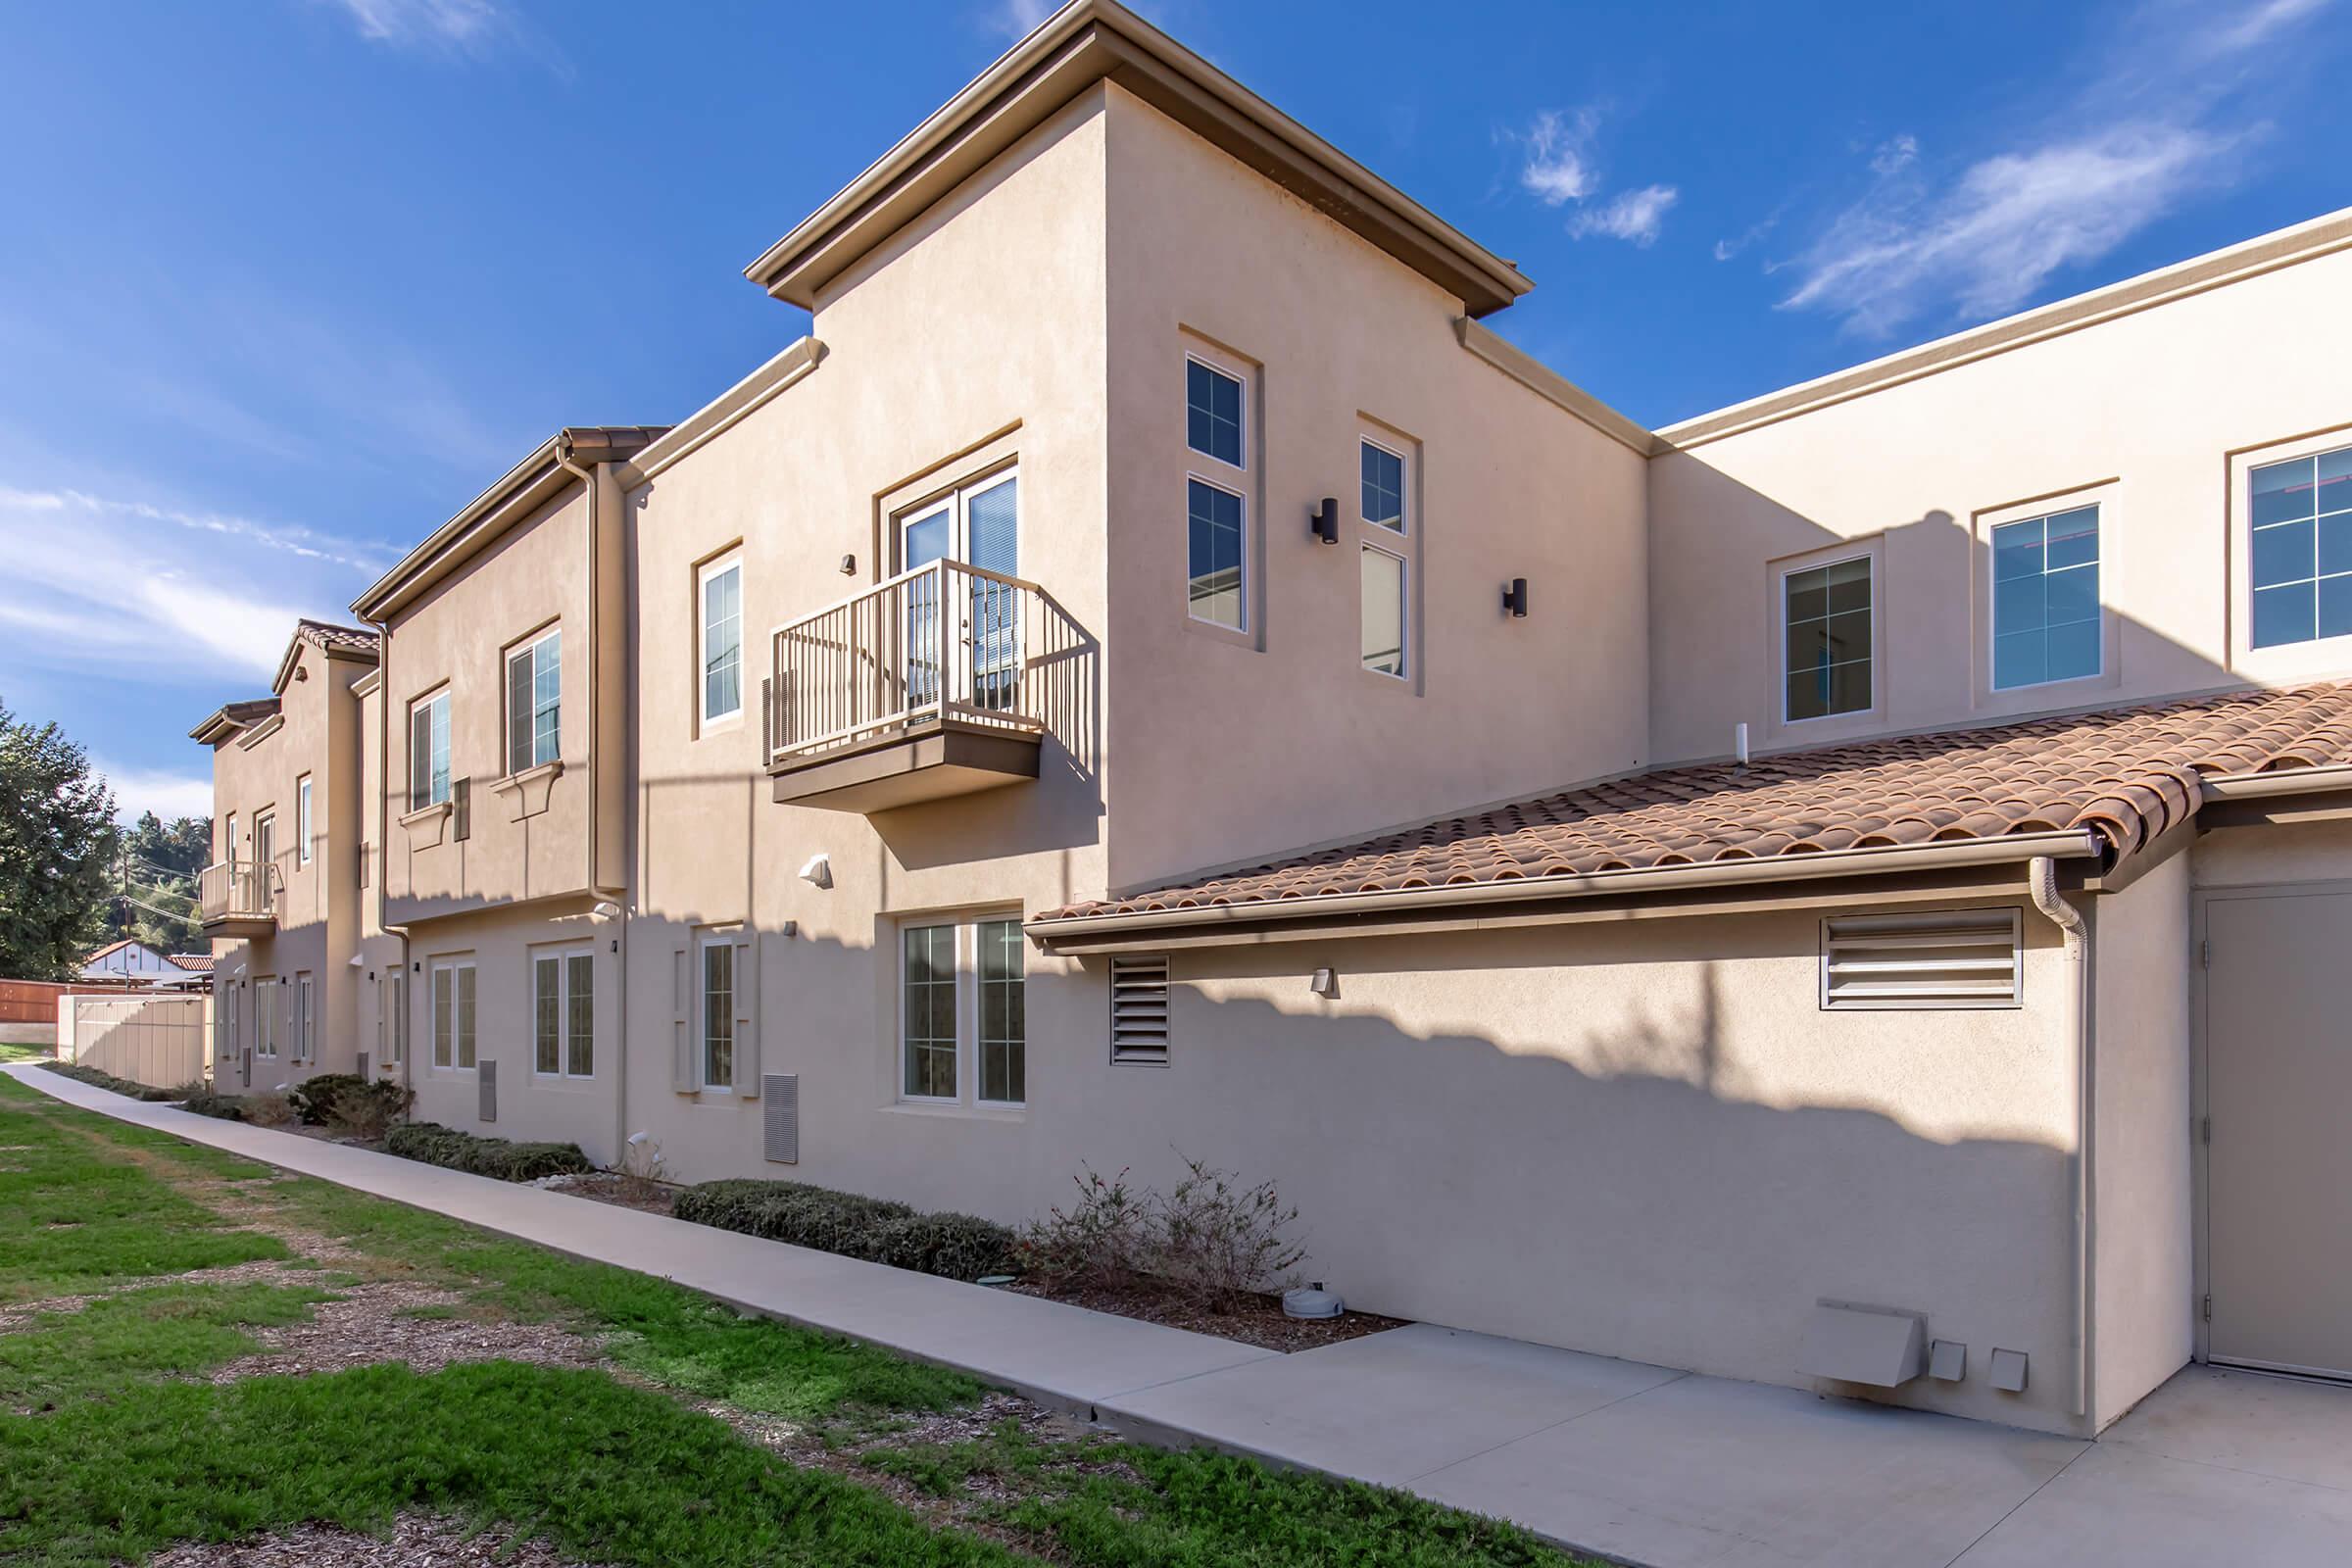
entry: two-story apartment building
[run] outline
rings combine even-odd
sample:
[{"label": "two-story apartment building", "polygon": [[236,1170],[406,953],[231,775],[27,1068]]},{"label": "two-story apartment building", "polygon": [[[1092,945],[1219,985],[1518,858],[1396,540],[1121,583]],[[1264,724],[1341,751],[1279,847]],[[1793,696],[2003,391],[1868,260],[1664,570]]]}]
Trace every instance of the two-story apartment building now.
[{"label": "two-story apartment building", "polygon": [[[2352,319],[2352,214],[2337,216],[1656,432],[1615,414],[1481,324],[1532,285],[1513,269],[1110,0],[1068,5],[750,267],[752,281],[811,314],[810,333],[676,426],[564,429],[431,536],[357,603],[383,655],[354,697],[367,882],[346,1056],[415,1084],[421,1116],[580,1144],[602,1160],[641,1135],[683,1179],[770,1173],[1017,1221],[1060,1200],[1082,1163],[1164,1181],[1182,1153],[1277,1182],[1303,1213],[1314,1273],[1365,1308],[1622,1356],[2064,1431],[2098,1431],[2191,1356],[2352,1373],[2343,1147],[2327,1115],[2352,1078],[2330,1039],[2328,955],[2352,935],[2344,812],[2352,757],[2351,572],[2352,404],[2310,340]],[[211,721],[226,806],[246,789],[226,759],[260,725],[228,709]]]}]

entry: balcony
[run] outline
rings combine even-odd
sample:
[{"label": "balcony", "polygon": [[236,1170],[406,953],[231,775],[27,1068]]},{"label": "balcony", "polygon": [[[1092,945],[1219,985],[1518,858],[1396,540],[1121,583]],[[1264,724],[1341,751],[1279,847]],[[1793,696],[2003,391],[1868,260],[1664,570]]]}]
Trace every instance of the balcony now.
[{"label": "balcony", "polygon": [[1041,740],[1048,728],[1036,645],[1047,636],[1052,607],[1036,584],[957,562],[940,561],[915,568],[774,631],[768,719],[768,765],[776,801],[865,813],[997,788],[1038,777]]},{"label": "balcony", "polygon": [[280,885],[277,867],[263,860],[234,860],[208,865],[199,873],[197,905],[200,927],[207,937],[247,938],[269,936],[275,932]]}]

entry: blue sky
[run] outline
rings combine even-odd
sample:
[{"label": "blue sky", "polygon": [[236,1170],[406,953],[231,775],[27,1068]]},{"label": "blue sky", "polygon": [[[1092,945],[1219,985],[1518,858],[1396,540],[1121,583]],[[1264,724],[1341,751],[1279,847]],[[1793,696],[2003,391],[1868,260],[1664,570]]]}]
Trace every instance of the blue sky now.
[{"label": "blue sky", "polygon": [[[1049,8],[1016,0],[648,7],[553,0],[251,0],[209,6],[117,3],[12,12],[0,132],[13,153],[0,240],[0,699],[25,717],[58,719],[102,761],[127,809],[204,810],[210,760],[184,731],[220,701],[264,693],[294,614],[341,614],[368,579],[561,423],[672,421],[800,334],[806,318],[742,280],[741,267],[976,73]],[[1150,0],[1152,20],[1526,271],[1539,289],[1491,324],[1635,418],[1659,424],[2332,210],[2352,200],[2352,15],[2331,0],[2102,0],[2089,4],[1688,4],[1524,7],[1518,35],[1468,27],[1460,10],[1387,0]]]}]

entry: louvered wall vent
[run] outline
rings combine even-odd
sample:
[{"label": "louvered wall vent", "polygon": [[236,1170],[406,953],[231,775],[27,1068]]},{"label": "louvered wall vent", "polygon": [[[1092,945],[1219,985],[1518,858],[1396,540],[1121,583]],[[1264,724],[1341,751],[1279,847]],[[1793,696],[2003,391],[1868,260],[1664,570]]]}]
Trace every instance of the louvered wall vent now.
[{"label": "louvered wall vent", "polygon": [[2021,910],[2012,907],[1831,918],[1822,922],[1821,1005],[1829,1010],[1977,1008],[2015,1007],[2022,1004]]},{"label": "louvered wall vent", "polygon": [[798,1074],[762,1074],[761,1081],[763,1106],[764,1157],[768,1162],[798,1163]]},{"label": "louvered wall vent", "polygon": [[478,1119],[486,1124],[497,1120],[497,1061],[493,1059],[482,1059],[477,1064]]},{"label": "louvered wall vent", "polygon": [[1111,957],[1109,975],[1111,1054],[1114,1061],[1165,1065],[1169,1058],[1170,1027],[1169,959],[1164,956]]}]

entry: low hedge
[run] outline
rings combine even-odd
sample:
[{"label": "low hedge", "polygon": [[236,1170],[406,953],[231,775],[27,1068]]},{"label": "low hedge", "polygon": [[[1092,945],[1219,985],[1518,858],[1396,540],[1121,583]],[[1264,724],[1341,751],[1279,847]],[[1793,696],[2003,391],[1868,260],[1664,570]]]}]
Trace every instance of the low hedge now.
[{"label": "low hedge", "polygon": [[558,1175],[586,1174],[594,1168],[576,1143],[517,1142],[477,1136],[432,1123],[414,1123],[391,1128],[385,1135],[385,1149],[395,1155],[507,1181],[525,1182]]},{"label": "low hedge", "polygon": [[369,1092],[372,1088],[370,1081],[356,1074],[335,1072],[317,1074],[291,1087],[286,1096],[304,1125],[326,1126],[332,1121],[339,1102],[347,1095]]},{"label": "low hedge", "polygon": [[219,1094],[208,1091],[188,1097],[181,1108],[197,1114],[227,1120],[245,1120],[247,1115],[245,1100],[238,1096]]},{"label": "low hedge", "polygon": [[976,1217],[953,1212],[923,1213],[905,1203],[787,1181],[729,1179],[697,1184],[679,1195],[671,1211],[676,1218],[889,1265],[965,1281],[1008,1271],[1014,1239],[1010,1229]]},{"label": "low hedge", "polygon": [[94,1087],[145,1102],[166,1102],[183,1100],[192,1092],[189,1086],[172,1089],[157,1088],[122,1079],[94,1068],[72,1062],[49,1061],[42,1064],[46,1069]]}]

